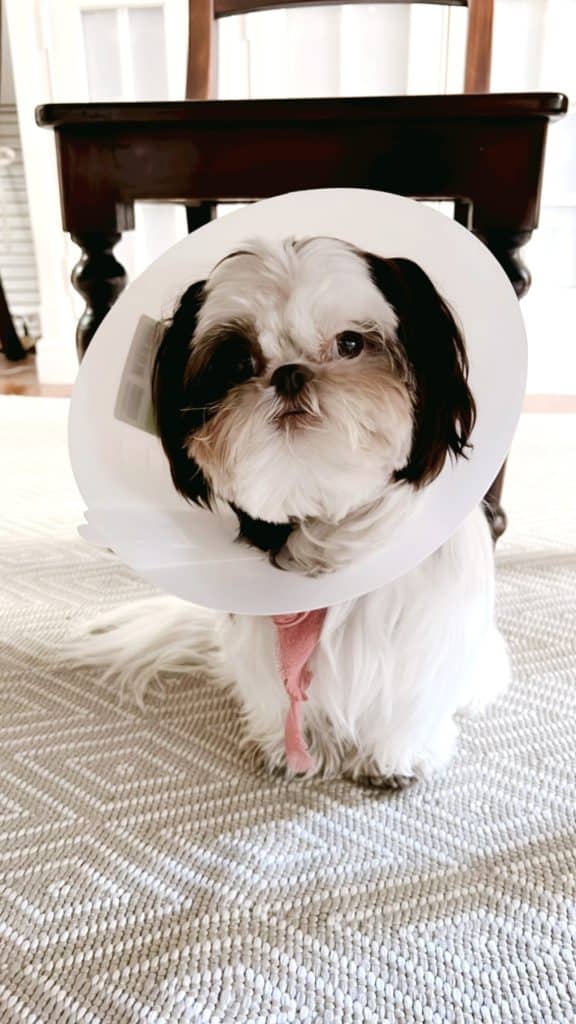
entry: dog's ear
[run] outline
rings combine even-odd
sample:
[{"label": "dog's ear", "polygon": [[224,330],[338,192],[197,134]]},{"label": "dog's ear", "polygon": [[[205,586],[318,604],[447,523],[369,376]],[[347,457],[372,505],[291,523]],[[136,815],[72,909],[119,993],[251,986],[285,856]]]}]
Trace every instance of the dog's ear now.
[{"label": "dog's ear", "polygon": [[397,331],[398,338],[404,349],[416,390],[414,434],[408,463],[396,476],[420,487],[436,478],[442,470],[447,456],[465,456],[476,415],[475,401],[468,386],[468,361],[462,334],[449,307],[439,294],[427,274],[414,262],[408,259],[384,259],[369,254],[367,258],[372,278],[395,311],[399,321]]},{"label": "dog's ear", "polygon": [[186,441],[192,431],[205,420],[205,412],[198,403],[198,397],[186,383],[186,371],[191,352],[191,340],[195,331],[199,312],[203,302],[205,281],[192,284],[183,295],[171,321],[164,332],[154,363],[152,386],[152,400],[157,427],[164,451],[168,459],[173,482],[177,490],[187,499],[205,507],[210,507],[212,494],[209,484],[197,463],[186,452]]}]

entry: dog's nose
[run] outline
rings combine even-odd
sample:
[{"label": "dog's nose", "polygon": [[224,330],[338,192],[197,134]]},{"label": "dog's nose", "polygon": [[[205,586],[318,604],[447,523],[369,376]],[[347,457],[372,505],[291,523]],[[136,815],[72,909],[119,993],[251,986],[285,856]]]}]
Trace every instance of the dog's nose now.
[{"label": "dog's nose", "polygon": [[289,398],[294,398],[302,391],[304,387],[313,377],[312,371],[304,365],[300,364],[286,364],[277,368],[272,375],[270,383],[279,395]]}]

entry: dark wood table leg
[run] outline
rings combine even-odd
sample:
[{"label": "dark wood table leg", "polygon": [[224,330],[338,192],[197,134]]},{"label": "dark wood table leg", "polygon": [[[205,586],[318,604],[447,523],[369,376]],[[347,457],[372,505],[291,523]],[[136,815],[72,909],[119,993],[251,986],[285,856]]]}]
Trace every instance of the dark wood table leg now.
[{"label": "dark wood table leg", "polygon": [[510,232],[501,231],[479,235],[500,264],[508,277],[519,299],[523,298],[529,290],[531,283],[531,275],[520,254],[520,250],[531,239],[532,231]]},{"label": "dark wood table leg", "polygon": [[121,233],[109,233],[103,234],[91,233],[72,234],[73,239],[80,247],[83,253],[72,271],[71,279],[74,286],[86,302],[86,308],[78,323],[76,334],[76,343],[80,361],[98,327],[126,285],[127,277],[125,270],[114,255],[113,249],[121,237]]},{"label": "dark wood table leg", "polygon": [[505,531],[507,527],[507,517],[501,503],[502,493],[507,462],[505,462],[489,489],[484,498],[484,511],[488,520],[493,540],[495,544]]},{"label": "dark wood table leg", "polygon": [[[523,232],[495,232],[480,236],[505,271],[519,299],[528,292],[531,282],[531,275],[520,254],[520,248],[529,241],[532,231]],[[506,466],[505,462],[485,496],[484,506],[495,544],[505,531],[507,526],[507,517],[502,505],[502,493]]]},{"label": "dark wood table leg", "polygon": [[1,347],[4,354],[9,361],[18,361],[23,359],[27,356],[27,352],[22,344],[14,326],[6,298],[1,279],[0,280],[0,335]]},{"label": "dark wood table leg", "polygon": [[188,233],[192,233],[196,229],[209,223],[216,218],[217,209],[216,204],[204,202],[186,205],[186,213]]}]

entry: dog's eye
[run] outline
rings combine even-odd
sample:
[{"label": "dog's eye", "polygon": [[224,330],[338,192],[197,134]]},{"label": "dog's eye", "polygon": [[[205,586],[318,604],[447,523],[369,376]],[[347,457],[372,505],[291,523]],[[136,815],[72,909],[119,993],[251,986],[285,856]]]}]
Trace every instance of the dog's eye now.
[{"label": "dog's eye", "polygon": [[241,337],[230,336],[221,342],[216,352],[210,361],[207,369],[210,377],[219,379],[222,384],[237,384],[247,381],[257,373],[256,363],[245,339]]},{"label": "dog's eye", "polygon": [[246,354],[239,356],[230,367],[231,373],[231,377],[236,381],[241,382],[247,380],[255,374],[255,365],[252,356],[247,353]]},{"label": "dog's eye", "polygon": [[364,350],[365,340],[362,334],[352,331],[345,331],[337,336],[336,341],[337,352],[340,357],[349,359],[357,356]]}]

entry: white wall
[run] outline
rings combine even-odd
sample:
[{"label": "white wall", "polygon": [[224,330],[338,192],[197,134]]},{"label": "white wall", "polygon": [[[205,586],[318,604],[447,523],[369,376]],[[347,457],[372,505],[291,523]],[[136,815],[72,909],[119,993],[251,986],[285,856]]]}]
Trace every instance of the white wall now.
[{"label": "white wall", "polygon": [[16,101],[13,78],[11,54],[9,44],[7,20],[3,0],[0,0],[0,39],[1,43],[0,60],[0,104],[5,105],[14,105]]}]

